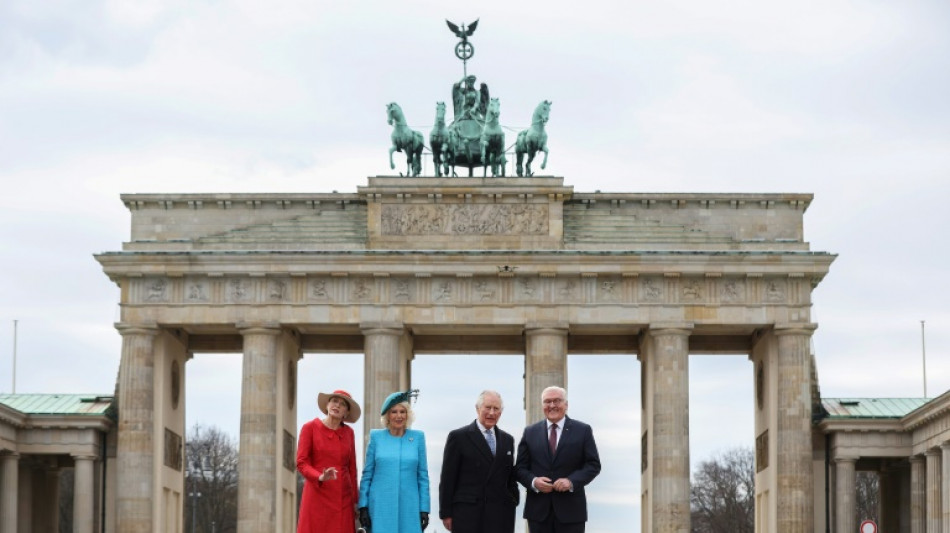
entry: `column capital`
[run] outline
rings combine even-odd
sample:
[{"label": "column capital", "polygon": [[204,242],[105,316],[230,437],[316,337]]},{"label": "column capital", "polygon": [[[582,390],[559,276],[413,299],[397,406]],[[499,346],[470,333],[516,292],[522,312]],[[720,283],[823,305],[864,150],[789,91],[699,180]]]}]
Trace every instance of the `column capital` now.
[{"label": "column capital", "polygon": [[155,322],[145,323],[130,323],[118,322],[114,324],[114,326],[122,336],[135,335],[144,335],[155,336],[159,334],[161,330]]},{"label": "column capital", "polygon": [[4,450],[0,452],[0,459],[4,459],[8,458],[13,459],[19,459],[20,453],[16,451],[10,450]]},{"label": "column capital", "polygon": [[569,333],[569,324],[562,322],[531,322],[525,324],[524,329],[525,335],[529,336],[536,335],[552,335],[567,336]]},{"label": "column capital", "polygon": [[398,322],[363,322],[359,325],[361,332],[365,335],[389,335],[400,336],[406,333],[407,331],[405,324]]},{"label": "column capital", "polygon": [[650,324],[644,331],[645,334],[650,336],[667,335],[687,336],[691,335],[695,327],[694,323],[684,322],[656,322]]},{"label": "column capital", "polygon": [[89,460],[94,461],[100,458],[96,454],[87,454],[79,453],[77,454],[71,454],[71,456],[74,461],[85,460]]},{"label": "column capital", "polygon": [[931,448],[925,451],[923,455],[930,457],[938,457],[942,456],[942,452],[939,448],[935,447],[936,448]]},{"label": "column capital", "polygon": [[272,335],[277,335],[281,333],[280,323],[273,321],[249,321],[245,322],[237,322],[235,325],[241,335],[257,334]]},{"label": "column capital", "polygon": [[938,447],[945,453],[950,453],[950,442],[946,442],[939,444]]},{"label": "column capital", "polygon": [[856,463],[859,457],[849,456],[840,456],[833,459],[835,463],[841,463],[845,464],[850,463]]},{"label": "column capital", "polygon": [[912,464],[920,464],[924,462],[925,458],[920,455],[914,455],[910,457],[909,457],[908,461]]},{"label": "column capital", "polygon": [[791,335],[802,335],[811,336],[818,327],[817,323],[778,323],[774,325],[773,331],[776,336]]}]

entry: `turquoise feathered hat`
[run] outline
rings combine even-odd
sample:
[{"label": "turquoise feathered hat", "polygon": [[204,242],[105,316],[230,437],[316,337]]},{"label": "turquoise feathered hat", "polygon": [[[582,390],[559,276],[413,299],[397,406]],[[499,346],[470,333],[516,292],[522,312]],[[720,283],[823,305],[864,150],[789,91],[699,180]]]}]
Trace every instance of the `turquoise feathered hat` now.
[{"label": "turquoise feathered hat", "polygon": [[418,389],[411,389],[404,392],[395,392],[389,395],[382,404],[380,415],[384,415],[394,406],[400,403],[406,402],[410,402],[412,398],[418,397],[419,391]]}]

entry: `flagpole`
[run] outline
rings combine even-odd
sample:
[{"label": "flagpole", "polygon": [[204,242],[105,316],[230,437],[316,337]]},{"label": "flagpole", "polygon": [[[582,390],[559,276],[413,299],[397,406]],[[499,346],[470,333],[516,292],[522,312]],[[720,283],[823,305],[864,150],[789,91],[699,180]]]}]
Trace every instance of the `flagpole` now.
[{"label": "flagpole", "polygon": [[922,352],[923,374],[923,388],[924,398],[927,398],[927,389],[926,366],[926,356],[925,333],[925,321],[921,319],[921,332]]}]

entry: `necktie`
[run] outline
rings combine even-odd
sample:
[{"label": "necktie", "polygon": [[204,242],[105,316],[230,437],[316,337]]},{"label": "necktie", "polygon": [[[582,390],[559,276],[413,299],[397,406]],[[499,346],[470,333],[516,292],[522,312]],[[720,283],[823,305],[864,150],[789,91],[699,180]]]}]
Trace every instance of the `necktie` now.
[{"label": "necktie", "polygon": [[485,432],[486,439],[492,454],[494,456],[496,452],[496,443],[495,438],[491,430],[487,429]]},{"label": "necktie", "polygon": [[554,455],[556,450],[557,444],[557,424],[552,424],[550,428],[549,443],[550,450],[552,455]]}]

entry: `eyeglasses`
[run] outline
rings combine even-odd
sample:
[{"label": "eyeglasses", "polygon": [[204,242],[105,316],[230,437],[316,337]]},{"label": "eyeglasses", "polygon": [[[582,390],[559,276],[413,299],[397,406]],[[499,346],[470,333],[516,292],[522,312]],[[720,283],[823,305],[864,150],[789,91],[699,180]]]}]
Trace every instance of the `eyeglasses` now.
[{"label": "eyeglasses", "polygon": [[564,402],[564,400],[560,398],[555,398],[551,399],[546,399],[541,402],[545,405],[558,405]]}]

